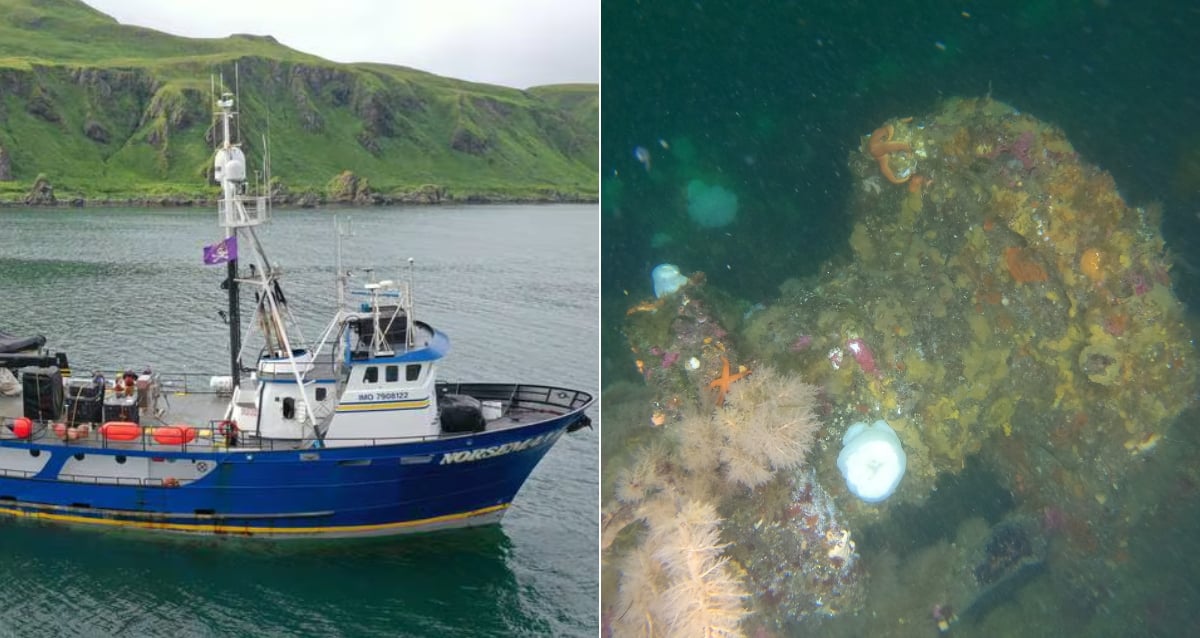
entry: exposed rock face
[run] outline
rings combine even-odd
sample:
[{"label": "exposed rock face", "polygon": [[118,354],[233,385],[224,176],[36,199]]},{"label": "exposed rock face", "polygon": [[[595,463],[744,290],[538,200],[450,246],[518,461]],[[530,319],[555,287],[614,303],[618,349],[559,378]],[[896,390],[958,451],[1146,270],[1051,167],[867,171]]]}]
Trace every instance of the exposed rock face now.
[{"label": "exposed rock face", "polygon": [[382,149],[379,145],[377,137],[369,132],[365,130],[359,133],[356,137],[359,144],[373,155],[377,157],[381,154]]},{"label": "exposed rock face", "polygon": [[490,146],[489,141],[466,127],[458,126],[453,134],[450,143],[451,148],[457,151],[473,155],[481,155],[487,151]]},{"label": "exposed rock face", "polygon": [[401,196],[398,201],[405,203],[428,204],[433,204],[440,203],[447,199],[447,189],[443,186],[432,184],[425,184],[415,190]]},{"label": "exposed rock face", "polygon": [[300,208],[315,208],[320,202],[320,200],[316,193],[308,191],[298,197],[295,202]]},{"label": "exposed rock face", "polygon": [[86,136],[96,142],[103,144],[107,144],[110,139],[109,131],[100,123],[90,119],[84,126],[83,131]]},{"label": "exposed rock face", "polygon": [[376,136],[389,137],[395,133],[394,124],[394,116],[385,97],[379,94],[369,94],[356,108],[357,113],[363,120],[367,131]]},{"label": "exposed rock face", "polygon": [[56,204],[57,200],[53,192],[53,187],[45,175],[39,175],[24,200],[27,205],[42,205],[51,206]]},{"label": "exposed rock face", "polygon": [[27,112],[49,123],[59,123],[61,118],[54,106],[52,99],[37,86],[27,103],[26,108]]},{"label": "exposed rock face", "polygon": [[0,146],[0,181],[11,181],[13,178],[11,168],[11,162],[10,157],[6,149]]},{"label": "exposed rock face", "polygon": [[471,101],[475,108],[493,117],[500,119],[505,119],[511,116],[514,112],[514,107],[510,104],[505,103],[493,98],[487,97],[475,97]]},{"label": "exposed rock face", "polygon": [[330,200],[341,203],[349,203],[366,204],[373,203],[377,196],[372,192],[367,179],[359,177],[347,169],[330,181],[328,191]]}]

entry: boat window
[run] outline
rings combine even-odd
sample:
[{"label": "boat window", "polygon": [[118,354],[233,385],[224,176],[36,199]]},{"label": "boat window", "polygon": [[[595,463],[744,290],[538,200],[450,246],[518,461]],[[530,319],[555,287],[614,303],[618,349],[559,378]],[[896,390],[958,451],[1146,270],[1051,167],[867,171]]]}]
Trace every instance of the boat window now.
[{"label": "boat window", "polygon": [[323,401],[326,399],[327,393],[325,388],[317,388],[315,392],[315,399],[318,401]]},{"label": "boat window", "polygon": [[295,399],[291,397],[287,397],[283,399],[282,406],[282,415],[284,419],[295,419]]},{"label": "boat window", "polygon": [[378,368],[374,366],[370,366],[365,369],[364,377],[363,379],[364,383],[378,383]]},{"label": "boat window", "polygon": [[397,382],[399,377],[399,373],[398,366],[390,365],[386,366],[385,373],[385,381],[391,383]]},{"label": "boat window", "polygon": [[421,364],[410,364],[406,366],[406,381],[415,381],[419,379],[421,370]]}]

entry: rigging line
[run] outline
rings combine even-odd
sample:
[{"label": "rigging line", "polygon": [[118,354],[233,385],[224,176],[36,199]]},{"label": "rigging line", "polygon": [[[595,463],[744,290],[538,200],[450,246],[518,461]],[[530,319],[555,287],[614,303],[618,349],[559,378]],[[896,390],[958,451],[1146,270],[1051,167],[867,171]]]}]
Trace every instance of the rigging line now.
[{"label": "rigging line", "polygon": [[[291,343],[286,331],[282,329],[282,319],[280,319],[279,310],[274,295],[264,294],[263,298],[269,306],[272,318],[276,321],[276,329],[280,331],[279,338],[283,346],[283,350],[291,366],[293,376],[296,381],[300,396],[306,408],[305,420],[309,426],[313,428],[314,437],[316,433],[314,417],[314,410],[307,393],[304,389],[305,385],[298,366]],[[312,352],[308,352],[311,357],[315,358]]]},{"label": "rigging line", "polygon": [[[255,228],[251,226],[246,228],[254,247],[254,257],[261,271],[257,284],[263,293],[263,297],[270,297],[272,301],[271,323],[275,332],[281,333],[280,338],[290,342],[287,336],[289,327],[295,333],[301,343],[308,343],[298,322],[284,303],[281,310],[274,302],[273,284],[277,281],[278,273],[269,264],[266,257],[265,251],[257,235]],[[291,347],[289,342],[286,346],[289,352]]]}]

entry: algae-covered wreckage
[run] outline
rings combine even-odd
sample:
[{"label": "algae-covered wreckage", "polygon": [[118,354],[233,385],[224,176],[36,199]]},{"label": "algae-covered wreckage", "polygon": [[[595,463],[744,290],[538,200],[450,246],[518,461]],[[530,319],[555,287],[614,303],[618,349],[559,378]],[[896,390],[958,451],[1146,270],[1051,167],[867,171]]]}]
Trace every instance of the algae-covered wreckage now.
[{"label": "algae-covered wreckage", "polygon": [[[603,620],[614,635],[791,635],[820,623],[856,622],[858,630],[873,629],[867,594],[873,575],[867,547],[894,554],[890,578],[920,556],[921,539],[890,547],[887,536],[927,510],[938,489],[984,474],[1002,506],[984,516],[946,516],[937,558],[944,578],[910,584],[909,602],[924,600],[924,617],[910,620],[915,635],[980,619],[1038,574],[1054,552],[1077,583],[1099,578],[1126,553],[1130,517],[1114,511],[1124,480],[1142,466],[1195,395],[1197,361],[1181,303],[1171,291],[1168,261],[1156,210],[1127,205],[1108,174],[1082,160],[1060,130],[992,99],[953,99],[930,115],[889,119],[864,138],[848,161],[853,174],[851,254],[811,278],[788,280],[775,301],[744,318],[738,300],[696,275],[676,293],[630,307],[625,330],[650,396],[636,408],[611,411],[640,421],[604,461]],[[849,492],[835,462],[850,425],[881,420],[896,432],[908,464],[897,491],[880,503],[866,503]]]}]

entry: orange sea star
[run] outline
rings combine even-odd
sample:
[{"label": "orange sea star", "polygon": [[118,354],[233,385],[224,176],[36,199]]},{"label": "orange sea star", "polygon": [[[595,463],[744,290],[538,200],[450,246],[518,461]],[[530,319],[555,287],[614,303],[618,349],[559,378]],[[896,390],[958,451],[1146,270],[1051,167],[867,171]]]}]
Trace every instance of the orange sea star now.
[{"label": "orange sea star", "polygon": [[891,142],[894,132],[894,128],[891,123],[877,129],[872,133],[868,145],[868,150],[872,157],[878,161],[882,173],[892,184],[900,184],[909,180],[912,175],[906,176],[902,179],[896,177],[888,164],[888,155],[895,152],[911,152],[911,145],[907,142]]},{"label": "orange sea star", "polygon": [[715,401],[715,405],[719,407],[723,405],[726,393],[732,383],[752,373],[748,368],[743,370],[741,368],[736,374],[731,374],[729,361],[726,357],[722,356],[722,371],[720,376],[709,384],[710,389],[715,389],[717,393]]},{"label": "orange sea star", "polygon": [[626,313],[629,316],[643,312],[656,312],[662,305],[661,300],[645,300],[628,309]]}]

